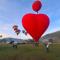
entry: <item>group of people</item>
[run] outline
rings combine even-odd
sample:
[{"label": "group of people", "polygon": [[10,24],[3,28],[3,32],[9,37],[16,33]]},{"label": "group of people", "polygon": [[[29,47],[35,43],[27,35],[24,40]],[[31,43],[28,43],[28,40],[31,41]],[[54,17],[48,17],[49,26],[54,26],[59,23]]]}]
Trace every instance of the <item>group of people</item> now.
[{"label": "group of people", "polygon": [[[39,42],[42,43],[42,44],[45,48],[47,53],[48,51],[49,53],[49,47],[51,43],[52,42],[50,42],[47,40],[43,40]],[[16,42],[15,44],[14,41],[11,41],[10,44],[11,44],[13,48],[17,48],[18,47]],[[38,46],[39,43],[35,43],[34,45],[33,43],[33,47],[36,46]]]},{"label": "group of people", "polygon": [[14,41],[12,41],[8,44],[11,44],[13,48],[17,48],[17,43],[14,43]]}]

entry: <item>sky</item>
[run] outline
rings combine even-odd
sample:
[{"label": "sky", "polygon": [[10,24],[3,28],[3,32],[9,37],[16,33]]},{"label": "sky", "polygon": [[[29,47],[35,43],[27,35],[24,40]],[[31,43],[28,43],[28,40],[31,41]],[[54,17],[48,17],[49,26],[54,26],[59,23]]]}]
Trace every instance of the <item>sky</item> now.
[{"label": "sky", "polygon": [[[25,14],[30,13],[35,13],[33,14],[37,13],[33,11],[32,8],[32,3],[36,0],[0,0],[0,34],[4,35],[4,37],[11,37],[22,38],[27,39],[28,38],[32,38],[28,35],[29,36],[26,36],[22,33],[18,34],[20,35],[18,37],[14,31],[13,32],[12,26],[16,24],[17,25],[18,25],[20,30],[23,30],[24,29],[21,22],[22,20],[22,18]],[[41,11],[40,9],[39,13],[47,14],[48,15],[50,19],[50,23],[49,27],[43,35],[57,31],[59,31],[60,29],[60,0],[41,0],[42,6]]]}]

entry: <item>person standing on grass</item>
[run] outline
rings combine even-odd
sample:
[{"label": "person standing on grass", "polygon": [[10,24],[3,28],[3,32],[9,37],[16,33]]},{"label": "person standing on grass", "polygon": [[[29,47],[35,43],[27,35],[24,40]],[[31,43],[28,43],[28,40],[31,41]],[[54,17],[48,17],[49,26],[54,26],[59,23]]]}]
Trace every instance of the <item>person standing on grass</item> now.
[{"label": "person standing on grass", "polygon": [[45,39],[44,38],[43,42],[42,42],[46,50],[46,52],[49,52],[49,41]]},{"label": "person standing on grass", "polygon": [[13,41],[12,41],[8,44],[11,44],[13,48],[17,48],[17,43]]},{"label": "person standing on grass", "polygon": [[48,51],[49,53],[49,48],[50,42],[48,40],[44,39],[42,40],[40,40],[40,42],[44,47],[47,53]]}]

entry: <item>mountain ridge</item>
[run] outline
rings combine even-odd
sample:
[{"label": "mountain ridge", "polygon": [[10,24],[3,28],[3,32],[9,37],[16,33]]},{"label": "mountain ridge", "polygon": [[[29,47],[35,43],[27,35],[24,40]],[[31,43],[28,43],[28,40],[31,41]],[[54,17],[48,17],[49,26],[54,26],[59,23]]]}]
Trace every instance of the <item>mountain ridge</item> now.
[{"label": "mountain ridge", "polygon": [[53,40],[54,43],[59,43],[60,41],[60,31],[58,31],[51,33],[47,34],[40,38],[43,40],[44,39],[51,40],[49,39]]}]

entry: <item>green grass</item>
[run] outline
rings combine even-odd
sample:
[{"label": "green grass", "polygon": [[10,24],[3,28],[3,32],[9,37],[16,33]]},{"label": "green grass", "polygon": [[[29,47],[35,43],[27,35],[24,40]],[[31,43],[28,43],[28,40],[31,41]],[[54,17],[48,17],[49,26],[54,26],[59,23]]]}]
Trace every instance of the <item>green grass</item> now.
[{"label": "green grass", "polygon": [[33,48],[32,46],[28,44],[29,45],[25,44],[27,45],[19,45],[17,49],[16,48],[12,48],[11,45],[0,45],[0,60],[60,60],[60,45],[58,44],[54,44],[49,47],[50,51],[50,52],[47,53],[44,48],[44,47],[41,46]]}]

